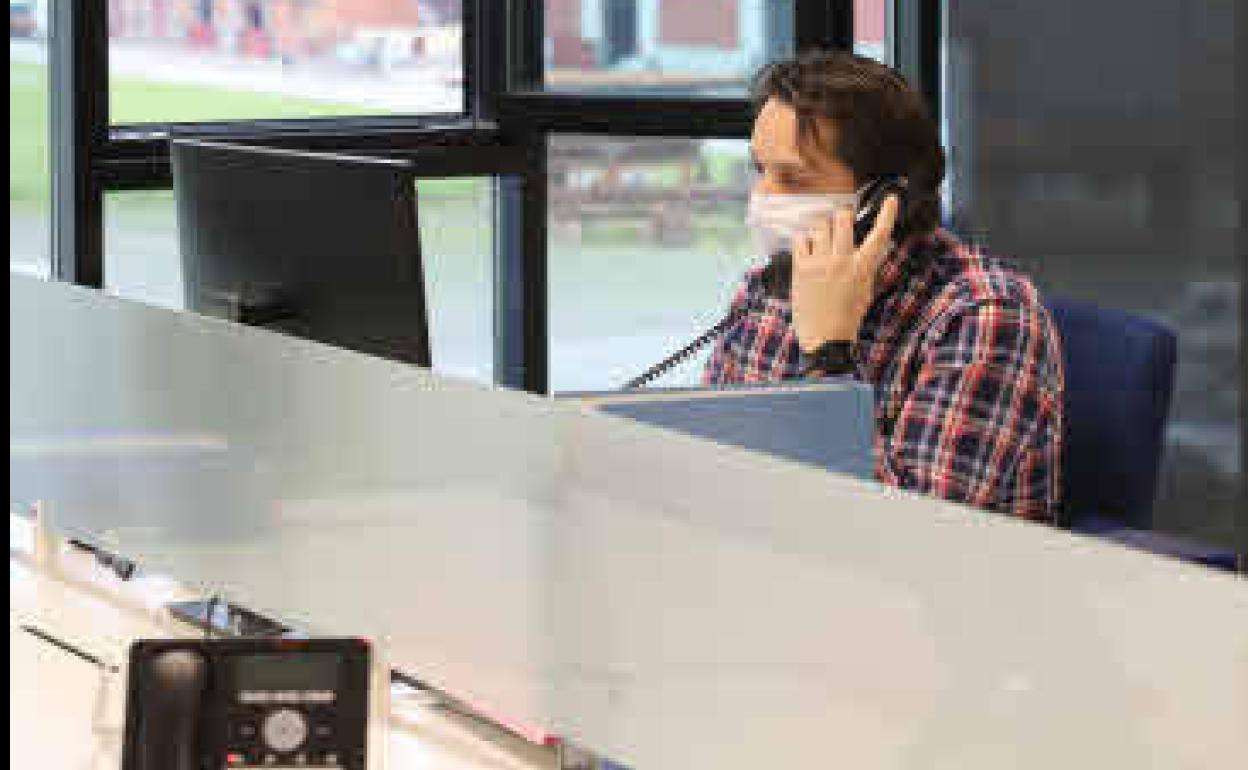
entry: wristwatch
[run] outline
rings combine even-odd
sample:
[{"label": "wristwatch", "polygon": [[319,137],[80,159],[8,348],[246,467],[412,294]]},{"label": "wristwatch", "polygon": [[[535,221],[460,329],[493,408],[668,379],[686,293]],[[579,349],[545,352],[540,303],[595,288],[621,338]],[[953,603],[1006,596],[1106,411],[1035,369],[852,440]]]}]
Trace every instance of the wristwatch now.
[{"label": "wristwatch", "polygon": [[813,351],[801,351],[799,361],[800,374],[804,377],[815,375],[822,376],[836,376],[856,372],[856,363],[853,353],[853,342],[843,340],[831,340],[823,343]]}]

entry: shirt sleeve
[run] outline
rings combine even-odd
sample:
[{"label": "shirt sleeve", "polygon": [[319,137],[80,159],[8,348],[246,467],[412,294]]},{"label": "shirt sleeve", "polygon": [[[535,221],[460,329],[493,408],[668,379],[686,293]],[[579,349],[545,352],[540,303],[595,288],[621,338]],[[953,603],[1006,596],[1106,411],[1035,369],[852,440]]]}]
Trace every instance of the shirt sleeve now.
[{"label": "shirt sleeve", "polygon": [[1053,428],[1060,424],[1060,387],[1054,387],[1050,361],[1058,352],[1051,349],[1047,318],[1038,310],[996,301],[974,305],[957,313],[936,337],[892,426],[882,438],[876,470],[884,482],[948,499],[1033,519],[1053,519],[1057,500],[1052,493],[1058,454],[1044,442],[1053,441]]}]

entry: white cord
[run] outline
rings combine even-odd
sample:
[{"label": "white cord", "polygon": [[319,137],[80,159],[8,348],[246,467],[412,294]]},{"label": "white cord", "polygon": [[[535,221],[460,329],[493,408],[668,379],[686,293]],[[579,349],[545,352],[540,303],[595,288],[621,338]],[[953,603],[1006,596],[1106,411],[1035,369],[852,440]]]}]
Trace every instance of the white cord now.
[{"label": "white cord", "polygon": [[114,770],[119,766],[124,730],[124,707],[118,708],[116,687],[122,678],[120,668],[115,666],[104,666],[99,669],[99,677],[92,711],[91,730],[95,745],[95,750],[88,766],[89,770]]}]

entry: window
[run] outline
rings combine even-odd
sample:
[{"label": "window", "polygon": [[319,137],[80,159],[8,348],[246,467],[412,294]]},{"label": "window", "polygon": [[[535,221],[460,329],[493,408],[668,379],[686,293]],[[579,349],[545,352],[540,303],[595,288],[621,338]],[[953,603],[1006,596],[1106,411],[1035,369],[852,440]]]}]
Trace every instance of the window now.
[{"label": "window", "polygon": [[[439,326],[468,336],[441,349],[478,351],[449,366],[480,374],[492,356],[476,340],[489,337],[506,366],[498,373],[507,383],[545,389],[553,345],[565,330],[593,323],[574,309],[585,302],[571,279],[583,256],[606,255],[622,233],[646,233],[647,259],[661,269],[666,255],[698,266],[658,311],[638,311],[652,333],[677,337],[718,316],[749,255],[724,256],[743,244],[744,142],[703,137],[745,137],[751,118],[745,88],[761,66],[804,47],[848,45],[854,32],[860,45],[883,57],[891,45],[891,1],[854,0],[858,5],[818,0],[529,0],[510,2],[447,0],[105,0],[107,36],[83,38],[88,46],[106,45],[110,68],[75,72],[87,87],[76,103],[90,112],[89,95],[106,88],[109,124],[215,123],[214,129],[279,140],[286,146],[332,151],[338,144],[402,155],[412,151],[453,175],[513,175],[536,182],[534,155],[516,136],[540,136],[555,152],[580,140],[568,130],[614,134],[630,147],[615,212],[548,211],[545,196],[501,195],[497,218],[509,231],[509,248],[494,250],[492,222],[457,232],[456,219],[422,216],[431,284],[448,279],[457,289],[430,290],[436,349]],[[94,211],[91,195],[75,203],[77,221],[107,230],[107,256],[99,253],[91,236],[76,254],[86,282],[103,273],[111,290],[175,307],[181,295],[168,195],[116,191],[168,185],[167,155],[159,137],[123,130],[111,134],[105,149],[77,148],[107,191],[106,213]],[[599,166],[599,158],[550,182],[555,206]],[[482,287],[472,321],[449,324],[436,319],[465,299],[468,286]],[[661,216],[639,216],[629,185],[649,186],[654,201],[670,194]],[[636,163],[638,151],[670,144],[686,144],[684,160]],[[496,204],[488,183],[457,204],[483,215]],[[494,259],[508,259],[498,274],[505,302],[490,319]],[[422,120],[422,116],[457,117],[478,107],[494,107],[490,121]],[[623,363],[613,375],[581,362],[579,378],[603,380],[627,374]],[[422,185],[422,209],[443,203]],[[538,239],[518,248],[513,232],[530,232]],[[435,261],[466,248],[474,259]],[[555,353],[554,371],[571,372],[560,353]],[[860,16],[857,31],[846,22],[852,6]],[[634,357],[637,365],[654,359],[649,348]],[[696,361],[675,379],[696,377]],[[547,234],[548,255],[533,247]],[[475,46],[472,58],[464,59],[465,43]],[[85,10],[75,17],[99,25]],[[92,62],[96,50],[74,62]],[[446,249],[428,248],[442,238]]]},{"label": "window", "polygon": [[105,290],[115,295],[175,310],[185,308],[183,275],[179,249],[173,192],[163,191],[111,192],[105,195]]},{"label": "window", "polygon": [[751,75],[766,62],[793,53],[794,0],[701,0],[695,3],[684,0],[545,0],[544,85],[549,90],[594,91],[625,89],[666,89],[698,92],[702,95],[743,95]]},{"label": "window", "polygon": [[[551,389],[557,391],[618,387],[719,320],[740,276],[751,259],[744,221],[749,176],[748,143],[743,140],[705,140],[674,137],[635,139],[571,136],[558,136],[550,139],[549,244]],[[697,381],[709,348],[662,379],[662,384],[689,384]]]},{"label": "window", "polygon": [[429,308],[434,369],[442,373],[489,383],[493,380],[493,260],[494,180],[477,178],[418,181],[418,205],[427,299]]},{"label": "window", "polygon": [[461,0],[109,0],[109,94],[111,123],[188,122],[368,115],[458,113],[463,110]]},{"label": "window", "polygon": [[[1243,504],[1241,387],[1243,268],[1234,243],[1238,220],[1234,157],[1243,150],[1230,93],[1234,91],[1232,4],[1115,3],[1093,6],[1069,0],[1037,6],[1018,4],[1007,13],[988,0],[948,2],[948,83],[943,99],[950,145],[950,188],[954,227],[1001,255],[1018,260],[1048,294],[1122,309],[1163,322],[1178,335],[1178,363],[1154,514],[1155,527],[1227,546],[1234,542],[1235,514]],[[1118,34],[1122,13],[1129,10],[1134,20],[1130,36]],[[1105,41],[1113,40],[1112,56],[1105,53]]]},{"label": "window", "polygon": [[42,276],[50,274],[50,239],[51,203],[49,145],[48,64],[46,38],[47,28],[46,3],[11,2],[10,53],[10,268]]},{"label": "window", "polygon": [[856,53],[873,58],[884,63],[892,64],[894,59],[893,52],[893,7],[895,0],[854,0],[854,49]]}]

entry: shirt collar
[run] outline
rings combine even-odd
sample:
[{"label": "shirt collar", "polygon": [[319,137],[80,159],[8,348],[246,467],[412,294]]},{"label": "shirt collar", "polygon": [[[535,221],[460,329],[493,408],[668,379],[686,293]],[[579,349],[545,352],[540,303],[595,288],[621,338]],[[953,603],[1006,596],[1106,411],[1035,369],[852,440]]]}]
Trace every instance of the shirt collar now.
[{"label": "shirt collar", "polygon": [[877,272],[874,292],[877,299],[896,291],[921,264],[922,258],[939,249],[946,236],[941,229],[929,232],[910,235],[900,244],[893,247],[883,259]]},{"label": "shirt collar", "polygon": [[859,341],[870,342],[876,338],[888,307],[895,307],[899,292],[912,290],[910,281],[916,272],[926,267],[932,255],[948,243],[949,235],[940,230],[931,232],[911,235],[900,244],[892,248],[884,258],[877,272],[873,300],[864,316],[860,331]]}]

